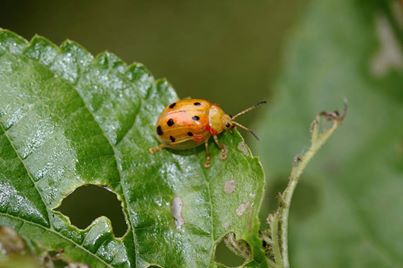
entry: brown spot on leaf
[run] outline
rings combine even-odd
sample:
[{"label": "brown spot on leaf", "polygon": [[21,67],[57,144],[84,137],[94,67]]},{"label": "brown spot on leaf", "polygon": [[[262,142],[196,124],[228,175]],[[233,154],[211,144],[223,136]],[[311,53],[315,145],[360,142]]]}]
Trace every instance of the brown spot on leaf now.
[{"label": "brown spot on leaf", "polygon": [[235,180],[227,180],[226,182],[225,180],[224,188],[224,192],[227,193],[232,193],[234,192],[236,187],[236,183]]},{"label": "brown spot on leaf", "polygon": [[185,223],[184,219],[182,215],[183,203],[182,199],[179,197],[175,197],[172,202],[171,211],[173,218],[174,216],[176,227],[179,229]]}]

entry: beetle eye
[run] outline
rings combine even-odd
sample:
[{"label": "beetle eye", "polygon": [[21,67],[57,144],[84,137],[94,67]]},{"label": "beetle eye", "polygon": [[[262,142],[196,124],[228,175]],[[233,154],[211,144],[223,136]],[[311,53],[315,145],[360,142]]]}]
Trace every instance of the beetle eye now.
[{"label": "beetle eye", "polygon": [[230,123],[226,123],[226,128],[229,128],[231,126]]}]

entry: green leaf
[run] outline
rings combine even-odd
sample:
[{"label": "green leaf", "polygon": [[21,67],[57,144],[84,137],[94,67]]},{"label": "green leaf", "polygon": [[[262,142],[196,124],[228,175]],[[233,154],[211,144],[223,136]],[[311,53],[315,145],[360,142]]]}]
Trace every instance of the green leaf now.
[{"label": "green leaf", "polygon": [[[248,241],[252,254],[245,264],[249,267],[267,266],[258,236],[259,224],[258,217],[264,186],[264,176],[260,163],[245,146],[242,137],[236,132],[223,134],[219,140],[228,147],[229,156],[226,161],[219,161],[218,149],[212,146],[212,166],[208,169],[203,168],[204,156],[203,148],[179,152],[165,150],[151,156],[147,148],[157,145],[154,123],[164,107],[177,98],[175,92],[165,80],[156,80],[140,63],[128,66],[111,53],[102,53],[95,58],[74,42],[68,41],[58,47],[42,37],[36,36],[29,42],[6,30],[0,30],[0,224],[12,227],[22,236],[49,250],[64,250],[64,258],[97,267],[146,267],[150,265],[165,267],[215,267],[214,254],[216,244],[226,233],[235,232],[236,238]],[[121,239],[114,236],[109,219],[100,217],[84,230],[72,226],[68,218],[55,210],[66,196],[85,183],[105,186],[116,194],[121,201],[129,228]],[[224,192],[225,183],[234,180],[235,190],[230,193]],[[240,213],[239,206],[246,208]]]},{"label": "green leaf", "polygon": [[271,108],[261,122],[259,132],[265,138],[257,145],[269,178],[269,189],[286,182],[292,158],[302,152],[309,140],[309,133],[306,128],[312,118],[318,111],[332,108],[339,109],[345,96],[349,101],[349,113],[343,125],[314,160],[301,179],[290,213],[290,247],[291,267],[402,267],[403,263],[403,219],[401,215],[403,210],[403,146],[403,54],[401,34],[394,25],[396,20],[394,8],[399,8],[399,3],[391,1],[348,1],[316,0],[311,3],[292,35],[285,53],[284,69],[277,86],[277,92]]}]

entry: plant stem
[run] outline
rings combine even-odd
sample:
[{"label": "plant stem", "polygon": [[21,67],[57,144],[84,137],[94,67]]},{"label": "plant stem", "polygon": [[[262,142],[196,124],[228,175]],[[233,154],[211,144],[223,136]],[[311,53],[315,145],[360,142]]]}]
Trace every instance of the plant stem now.
[{"label": "plant stem", "polygon": [[[337,111],[332,113],[324,112],[319,113],[311,126],[311,147],[301,156],[297,156],[289,178],[288,185],[282,194],[280,194],[280,204],[278,210],[271,217],[269,221],[271,226],[273,243],[273,253],[276,264],[284,268],[289,268],[288,245],[288,216],[292,198],[300,177],[307,165],[315,154],[316,154],[323,144],[327,141],[344,119],[347,109],[347,104],[345,100],[345,105],[343,113],[339,114]],[[323,117],[332,122],[332,126],[321,132],[319,128],[319,124],[321,117]],[[281,256],[280,261],[277,251],[279,243],[281,246]],[[280,229],[279,235],[277,231],[278,225]]]},{"label": "plant stem", "polygon": [[[274,239],[273,242],[273,253],[275,262],[279,267],[283,267],[284,266],[281,253],[281,247],[279,239]],[[277,213],[275,214],[274,214],[271,220],[271,232],[273,237],[279,237],[279,229],[278,231],[279,225],[279,214]]]}]

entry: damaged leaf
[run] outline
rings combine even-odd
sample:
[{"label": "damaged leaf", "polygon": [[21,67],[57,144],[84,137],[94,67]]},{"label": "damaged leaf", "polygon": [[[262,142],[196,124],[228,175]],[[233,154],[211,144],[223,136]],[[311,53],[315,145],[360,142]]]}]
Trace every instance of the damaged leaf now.
[{"label": "damaged leaf", "polygon": [[[164,267],[215,267],[214,256],[215,246],[224,235],[232,233],[250,245],[250,255],[246,262],[247,267],[257,267],[266,263],[258,234],[259,226],[258,214],[264,190],[264,176],[259,161],[244,147],[241,152],[237,147],[244,139],[236,132],[222,134],[220,140],[229,149],[227,161],[219,161],[219,150],[212,145],[212,166],[208,169],[203,168],[204,154],[203,148],[179,152],[165,150],[151,156],[147,148],[157,145],[154,124],[162,108],[177,98],[175,92],[165,80],[157,80],[140,64],[127,65],[113,54],[103,53],[95,57],[74,42],[66,41],[59,48],[44,38],[36,36],[29,42],[7,30],[0,30],[0,225],[12,227],[26,240],[35,241],[47,250],[62,250],[65,259],[95,267],[146,267],[153,265]],[[129,229],[123,237],[115,238],[108,218],[100,217],[84,230],[77,228],[70,223],[68,218],[56,210],[64,198],[79,187],[87,184],[101,185],[113,191],[121,202]],[[223,191],[224,183],[230,178],[238,185],[231,195]],[[240,204],[248,204],[239,214]]]}]

